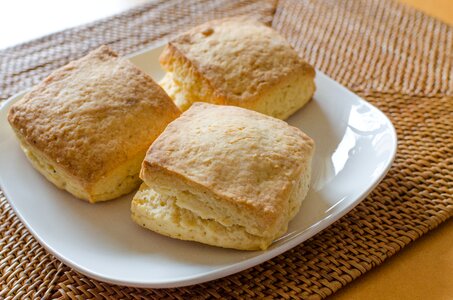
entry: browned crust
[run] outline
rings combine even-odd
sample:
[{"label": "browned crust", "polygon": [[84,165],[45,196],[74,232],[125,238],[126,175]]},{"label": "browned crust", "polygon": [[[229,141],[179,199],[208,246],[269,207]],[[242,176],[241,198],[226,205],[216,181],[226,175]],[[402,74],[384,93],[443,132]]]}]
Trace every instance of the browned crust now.
[{"label": "browned crust", "polygon": [[[208,78],[204,77],[200,71],[200,68],[195,64],[176,47],[173,42],[169,42],[165,47],[163,51],[160,56],[160,63],[163,67],[167,67],[167,71],[168,71],[171,59],[173,58],[177,60],[182,60],[186,63],[192,66],[191,72],[195,73],[197,77],[203,79],[208,85],[210,89],[215,96],[215,99],[209,99],[209,103],[222,104],[227,104],[226,98],[224,94],[218,91],[214,86],[212,82]],[[203,98],[198,100],[203,101]]]},{"label": "browned crust", "polygon": [[[294,182],[298,180],[304,165],[301,161],[297,166],[291,165],[290,170],[284,169],[266,170],[271,172],[287,170],[288,178],[284,183],[280,182],[276,183],[277,187],[270,183],[266,184],[267,188],[272,190],[272,197],[265,193],[255,198],[250,194],[242,194],[245,190],[236,191],[229,189],[231,182],[225,182],[221,179],[215,179],[220,181],[213,181],[202,170],[201,177],[192,176],[185,172],[186,169],[194,170],[198,163],[193,166],[188,161],[193,161],[193,156],[187,156],[185,145],[190,148],[193,144],[197,147],[196,138],[205,138],[209,133],[204,132],[201,137],[194,136],[187,126],[193,125],[193,119],[197,112],[204,110],[208,112],[207,117],[212,118],[212,124],[216,123],[219,119],[220,110],[222,110],[222,117],[229,118],[229,113],[238,114],[243,114],[244,122],[247,114],[247,122],[253,122],[253,119],[271,121],[268,125],[281,123],[289,134],[297,137],[302,146],[293,156],[292,161],[311,158],[314,148],[314,141],[298,129],[289,125],[285,122],[256,112],[232,106],[221,106],[204,103],[195,103],[191,108],[182,114],[180,118],[169,124],[166,129],[149,149],[142,166],[140,177],[151,187],[158,187],[160,180],[166,181],[170,179],[174,180],[174,184],[181,183],[200,191],[209,193],[215,199],[231,203],[250,213],[265,228],[277,223],[282,217],[281,205],[287,201],[294,186]],[[211,158],[218,161],[218,157],[212,155],[212,148],[199,148],[201,153],[198,159]],[[219,162],[216,169],[221,172],[230,172],[229,165]],[[186,142],[174,141],[178,134],[189,137]],[[283,162],[285,167],[290,167],[284,161],[288,157],[282,157],[277,151],[277,161]],[[195,118],[206,120],[204,115]],[[247,181],[243,184],[253,184],[253,181]],[[231,153],[231,155],[240,155],[240,153]],[[251,143],[252,149],[257,144]],[[284,152],[293,151],[285,148]],[[262,201],[265,197],[268,200]]]},{"label": "browned crust", "polygon": [[[219,86],[209,77],[209,73],[215,72],[210,65],[213,62],[209,61],[203,62],[204,65],[191,59],[186,52],[182,49],[182,45],[186,45],[190,44],[192,37],[196,35],[210,30],[231,21],[236,22],[236,26],[241,26],[241,22],[251,22],[245,16],[220,19],[208,22],[193,28],[179,36],[175,40],[168,43],[160,57],[160,62],[162,66],[168,70],[171,57],[182,60],[192,66],[192,71],[198,76],[206,81],[216,97],[216,101],[208,101],[212,103],[230,105],[236,105],[249,108],[253,107],[254,103],[258,101],[262,95],[267,93],[275,87],[293,76],[298,76],[302,74],[308,78],[314,79],[315,75],[315,70],[311,65],[299,58],[298,65],[293,67],[292,71],[271,81],[257,93],[251,97],[232,95],[229,90],[223,89]],[[288,52],[293,52],[292,55],[296,53],[289,43],[282,41],[285,45]],[[255,20],[253,20],[256,26],[270,27]],[[280,37],[279,33],[271,28],[273,36]],[[203,98],[199,101],[205,101]]]},{"label": "browned crust", "polygon": [[53,72],[42,82],[36,86],[9,110],[8,120],[13,128],[22,135],[25,140],[68,173],[83,182],[85,186],[92,184],[107,175],[119,165],[147,149],[168,123],[177,117],[180,113],[178,109],[158,84],[149,76],[125,59],[121,58],[107,46],[102,46],[87,55]]}]

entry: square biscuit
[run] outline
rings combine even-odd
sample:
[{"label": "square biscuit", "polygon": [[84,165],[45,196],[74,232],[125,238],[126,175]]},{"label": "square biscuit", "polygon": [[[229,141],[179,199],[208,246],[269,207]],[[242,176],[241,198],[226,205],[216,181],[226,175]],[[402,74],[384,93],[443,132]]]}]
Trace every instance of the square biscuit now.
[{"label": "square biscuit", "polygon": [[314,78],[315,72],[312,66],[302,60],[288,42],[275,30],[255,20],[245,17],[236,17],[212,21],[196,27],[181,35],[167,45],[160,56],[160,63],[167,73],[160,83],[182,111],[186,110],[193,103],[198,101],[224,105],[232,105],[250,109],[281,119],[285,119],[306,104],[311,98],[315,90]]},{"label": "square biscuit", "polygon": [[150,77],[126,59],[120,57],[106,46],[102,46],[81,59],[74,61],[52,73],[10,108],[8,119],[18,138],[27,157],[36,169],[59,188],[67,190],[77,197],[92,202],[112,199],[130,192],[141,184],[138,175],[141,163],[149,146],[172,120],[179,116],[179,110],[158,84]]},{"label": "square biscuit", "polygon": [[302,201],[306,196],[310,182],[311,162],[314,150],[314,141],[297,128],[289,126],[286,122],[243,108],[202,103],[195,103],[177,119],[168,125],[164,132],[157,138],[148,151],[142,166],[141,176],[145,184],[134,198],[132,205],[132,217],[138,224],[163,234],[176,238],[196,241],[222,247],[251,250],[267,248],[273,240],[285,233],[289,222],[298,212]]}]

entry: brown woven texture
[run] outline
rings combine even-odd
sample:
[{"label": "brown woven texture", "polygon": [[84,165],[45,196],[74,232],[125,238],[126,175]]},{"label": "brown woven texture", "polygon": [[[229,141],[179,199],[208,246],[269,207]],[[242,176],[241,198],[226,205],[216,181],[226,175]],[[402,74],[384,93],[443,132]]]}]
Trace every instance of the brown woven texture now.
[{"label": "brown woven texture", "polygon": [[399,145],[395,161],[387,176],[367,198],[347,215],[319,234],[295,248],[265,263],[228,277],[203,284],[183,288],[165,289],[140,289],[106,284],[77,273],[46,252],[35,240],[15,215],[4,197],[0,193],[0,241],[1,299],[45,298],[80,299],[93,298],[120,299],[179,298],[303,298],[316,299],[326,297],[354,279],[365,273],[453,215],[453,56],[453,28],[436,20],[395,2],[378,0],[372,1],[331,1],[327,0],[305,1],[171,1],[153,2],[117,16],[98,22],[48,36],[35,41],[0,51],[0,99],[4,99],[36,83],[52,70],[102,44],[109,44],[120,53],[125,54],[166,41],[177,33],[205,20],[227,16],[253,13],[270,23],[288,39],[305,59],[382,110],[392,121],[397,130]]}]

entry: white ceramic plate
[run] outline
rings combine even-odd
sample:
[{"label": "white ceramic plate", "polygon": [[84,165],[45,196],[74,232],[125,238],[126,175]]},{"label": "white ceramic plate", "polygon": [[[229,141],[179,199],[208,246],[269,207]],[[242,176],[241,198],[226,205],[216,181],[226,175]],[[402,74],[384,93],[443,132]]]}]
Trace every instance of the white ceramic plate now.
[{"label": "white ceramic plate", "polygon": [[[131,286],[160,288],[182,286],[204,282],[228,275],[256,265],[288,250],[316,234],[344,215],[362,200],[381,180],[389,168],[395,155],[397,143],[395,131],[391,123],[383,113],[325,75],[318,71],[316,78],[317,90],[313,100],[289,119],[289,123],[300,128],[316,141],[316,152],[314,160],[311,189],[298,214],[290,224],[288,233],[279,239],[266,251],[247,252],[217,248],[193,242],[181,241],[161,236],[138,226],[131,221],[129,209],[132,194],[110,202],[93,205],[76,199],[69,194],[56,188],[37,172],[26,159],[7,121],[7,109],[24,94],[19,94],[2,105],[0,112],[0,185],[18,216],[40,243],[49,251],[68,265],[84,274],[106,282]],[[164,75],[157,60],[163,47],[158,47],[130,57],[133,62],[158,80]]]}]

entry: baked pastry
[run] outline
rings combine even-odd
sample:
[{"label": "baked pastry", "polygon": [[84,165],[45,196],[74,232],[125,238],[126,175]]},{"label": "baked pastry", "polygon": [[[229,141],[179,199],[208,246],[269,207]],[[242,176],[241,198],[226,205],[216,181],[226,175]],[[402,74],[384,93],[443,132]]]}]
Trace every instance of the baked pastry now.
[{"label": "baked pastry", "polygon": [[75,196],[93,202],[112,199],[127,193],[138,187],[141,182],[138,175],[142,161],[150,145],[171,121],[180,115],[179,110],[156,82],[126,59],[120,58],[105,45],[84,57],[56,70],[10,108],[8,119],[17,136],[26,155],[35,168],[59,188],[67,190]]},{"label": "baked pastry", "polygon": [[314,143],[311,138],[295,127],[289,126],[286,122],[243,108],[202,103],[195,103],[181,117],[170,123],[149,149],[143,163],[140,175],[144,183],[132,201],[132,217],[135,222],[142,226],[167,236],[180,239],[196,241],[222,247],[248,250],[265,249],[277,238],[286,232],[289,221],[296,215],[309,188],[311,164],[314,148]]},{"label": "baked pastry", "polygon": [[314,78],[315,74],[313,67],[303,61],[284,38],[271,28],[255,20],[242,17],[237,17],[212,21],[192,29],[178,37],[167,45],[160,57],[160,63],[167,73],[160,83],[181,110],[185,110],[193,103],[198,101],[226,105],[232,105],[250,109],[281,119],[285,119],[306,104],[311,98],[315,90]]}]

